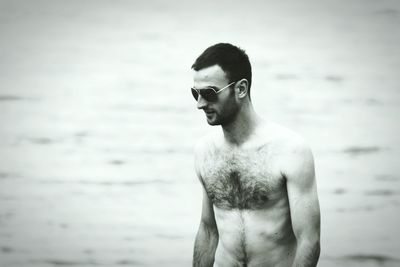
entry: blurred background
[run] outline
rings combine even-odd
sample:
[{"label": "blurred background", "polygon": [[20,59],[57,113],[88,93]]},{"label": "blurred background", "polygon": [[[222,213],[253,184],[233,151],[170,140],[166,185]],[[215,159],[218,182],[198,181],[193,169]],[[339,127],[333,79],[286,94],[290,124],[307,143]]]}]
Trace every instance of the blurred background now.
[{"label": "blurred background", "polygon": [[294,130],[306,138],[314,151],[322,218],[322,249],[319,266],[399,266],[400,162],[399,125],[400,99],[400,1],[386,0],[227,1],[161,0],[134,1],[122,0],[71,1],[49,0],[0,0],[0,266],[191,266],[193,243],[200,219],[201,188],[193,169],[193,146],[200,137],[212,130],[203,113],[197,110],[189,89],[192,85],[191,64],[206,47],[219,42],[229,42],[246,49],[253,66],[252,99],[257,112]]}]

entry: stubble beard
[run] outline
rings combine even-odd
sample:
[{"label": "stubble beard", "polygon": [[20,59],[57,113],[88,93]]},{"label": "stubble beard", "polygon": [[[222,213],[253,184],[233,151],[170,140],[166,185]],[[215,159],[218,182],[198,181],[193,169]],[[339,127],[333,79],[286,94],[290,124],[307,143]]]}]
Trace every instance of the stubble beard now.
[{"label": "stubble beard", "polygon": [[231,123],[235,120],[240,109],[239,106],[235,105],[229,109],[225,110],[222,110],[222,112],[215,112],[213,115],[214,119],[213,117],[211,121],[208,117],[207,120],[208,124],[211,126],[215,126],[220,125],[222,126],[227,125]]}]

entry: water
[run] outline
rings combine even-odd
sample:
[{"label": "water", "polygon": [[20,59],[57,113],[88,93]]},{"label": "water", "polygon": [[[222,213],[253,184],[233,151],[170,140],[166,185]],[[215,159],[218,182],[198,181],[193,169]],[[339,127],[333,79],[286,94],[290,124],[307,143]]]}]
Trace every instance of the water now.
[{"label": "water", "polygon": [[190,67],[196,57],[209,45],[222,41],[235,43],[246,49],[253,64],[252,100],[258,113],[294,129],[308,140],[314,151],[322,216],[322,249],[320,266],[398,266],[400,193],[399,126],[400,83],[399,79],[400,5],[398,1],[254,1],[246,3],[238,1],[145,1],[0,1],[0,174],[0,266],[190,266],[194,239],[200,218],[201,190],[193,169],[193,146],[200,137],[213,129],[207,125],[203,114],[197,111],[188,89],[192,84]]}]

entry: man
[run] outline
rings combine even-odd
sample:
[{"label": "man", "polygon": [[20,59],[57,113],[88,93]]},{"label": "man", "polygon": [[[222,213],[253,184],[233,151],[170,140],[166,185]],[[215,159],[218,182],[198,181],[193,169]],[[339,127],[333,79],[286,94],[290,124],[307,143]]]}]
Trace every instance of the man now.
[{"label": "man", "polygon": [[316,266],[320,251],[320,216],[312,154],[309,148],[301,138],[291,131],[270,121],[263,121],[254,111],[250,97],[251,79],[251,67],[248,57],[243,50],[230,44],[220,43],[206,49],[193,64],[194,82],[192,93],[197,103],[197,108],[204,110],[208,125],[221,125],[223,131],[204,137],[195,148],[195,164],[196,172],[203,187],[203,196],[201,220],[194,247],[193,266],[216,266],[220,267],[253,266],[270,266],[274,267],[299,266]]}]

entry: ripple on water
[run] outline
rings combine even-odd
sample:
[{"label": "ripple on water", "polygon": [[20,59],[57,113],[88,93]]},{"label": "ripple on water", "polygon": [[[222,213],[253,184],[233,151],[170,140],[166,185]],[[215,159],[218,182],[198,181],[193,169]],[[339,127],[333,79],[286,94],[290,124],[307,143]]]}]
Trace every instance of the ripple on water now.
[{"label": "ripple on water", "polygon": [[98,266],[103,264],[96,263],[98,262],[92,260],[82,261],[67,260],[55,259],[47,259],[42,261],[38,260],[30,261],[32,263],[36,264],[40,264],[44,263],[45,264],[49,264],[55,266]]},{"label": "ripple on water", "polygon": [[386,17],[394,17],[392,18],[400,16],[400,12],[398,10],[390,8],[385,9],[379,10],[373,13],[375,15]]},{"label": "ripple on water", "polygon": [[325,75],[325,80],[327,80],[329,82],[333,82],[338,83],[336,82],[341,82],[345,79],[341,76],[337,75],[327,75],[326,77]]},{"label": "ripple on water", "polygon": [[5,179],[13,178],[17,176],[14,174],[9,173],[5,172],[0,172],[0,180]]},{"label": "ripple on water", "polygon": [[379,175],[375,176],[375,179],[379,181],[389,182],[392,181],[399,181],[400,179],[400,178],[392,175],[386,174],[382,174],[384,175]]},{"label": "ripple on water", "polygon": [[11,95],[0,95],[0,102],[16,101],[23,100],[24,98],[19,96]]},{"label": "ripple on water", "polygon": [[343,188],[336,188],[333,192],[333,193],[338,195],[345,194],[347,191]]},{"label": "ripple on water", "polygon": [[0,251],[3,253],[11,253],[15,250],[13,248],[6,246],[4,246],[0,248]]},{"label": "ripple on water", "polygon": [[364,155],[367,154],[376,153],[382,150],[383,149],[377,146],[352,146],[343,150],[344,153],[354,156]]},{"label": "ripple on water", "polygon": [[43,145],[51,144],[55,142],[53,139],[46,137],[32,137],[27,139],[32,143],[36,144]]},{"label": "ripple on water", "polygon": [[373,262],[380,265],[391,262],[392,263],[396,262],[400,262],[400,260],[389,256],[377,254],[352,254],[342,257],[341,259],[346,261],[350,261],[362,263]]},{"label": "ripple on water", "polygon": [[135,266],[141,265],[140,262],[133,260],[119,260],[121,261],[117,261],[116,264],[119,265]]},{"label": "ripple on water", "polygon": [[346,208],[340,207],[342,208],[337,208],[336,211],[340,213],[355,212],[362,212],[367,211],[367,212],[371,211],[379,209],[378,208],[377,206],[367,205],[363,205],[365,206],[357,207]]},{"label": "ripple on water", "polygon": [[365,192],[365,195],[374,196],[387,196],[398,195],[400,192],[388,189],[377,189],[375,190],[370,190]]},{"label": "ripple on water", "polygon": [[69,184],[75,184],[93,186],[138,186],[142,185],[142,186],[158,184],[161,185],[165,184],[166,185],[171,185],[175,183],[173,181],[158,179],[142,179],[144,180],[140,180],[130,181],[132,180],[123,181],[103,180],[105,181],[91,180],[79,180],[75,181],[57,180],[39,180],[40,183],[45,184],[54,184],[58,185]]},{"label": "ripple on water", "polygon": [[114,160],[109,161],[110,164],[113,165],[121,165],[125,164],[125,161],[116,159]]},{"label": "ripple on water", "polygon": [[[30,261],[31,263],[38,264],[49,264],[55,266],[80,266],[84,267],[89,266],[106,266],[109,264],[105,264],[102,262],[100,262],[88,259],[89,260],[82,261],[76,260],[78,261],[71,260],[51,259]],[[137,266],[141,265],[141,263],[135,260],[127,259],[121,259],[109,265],[115,266],[113,265],[130,266]]]}]

